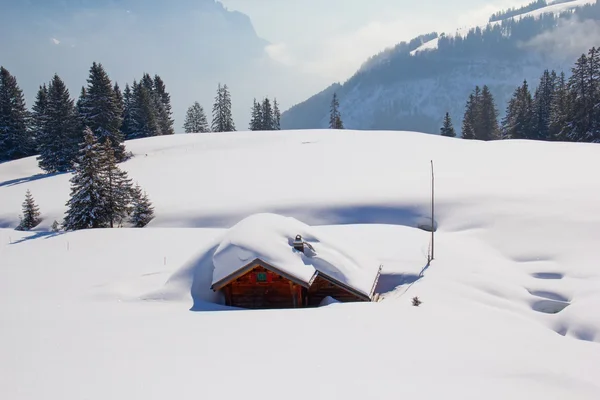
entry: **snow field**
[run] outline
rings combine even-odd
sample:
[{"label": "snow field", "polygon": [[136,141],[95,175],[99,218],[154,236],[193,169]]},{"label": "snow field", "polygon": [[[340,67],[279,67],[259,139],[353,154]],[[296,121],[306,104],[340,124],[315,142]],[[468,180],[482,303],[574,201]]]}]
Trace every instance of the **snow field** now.
[{"label": "snow field", "polygon": [[[158,215],[147,228],[85,231],[57,234],[46,232],[53,220],[61,218],[69,192],[68,175],[32,178],[41,173],[32,158],[0,165],[0,319],[0,396],[9,399],[68,398],[191,398],[206,397],[287,398],[392,398],[531,399],[600,398],[600,272],[598,262],[600,182],[592,178],[600,166],[598,145],[511,141],[480,143],[407,132],[360,132],[298,131],[294,132],[179,135],[127,142],[135,157],[121,166],[148,192]],[[380,261],[384,266],[378,289],[383,298],[379,303],[335,304],[310,310],[227,311],[209,289],[213,275],[204,268],[207,258],[234,224],[256,211],[292,216],[312,226],[313,230]],[[14,232],[26,188],[30,188],[45,220],[36,232]],[[430,162],[433,158],[436,172],[436,222],[435,261],[426,266],[430,234],[415,227],[429,220]],[[419,308],[410,306],[414,295],[424,302]]]}]

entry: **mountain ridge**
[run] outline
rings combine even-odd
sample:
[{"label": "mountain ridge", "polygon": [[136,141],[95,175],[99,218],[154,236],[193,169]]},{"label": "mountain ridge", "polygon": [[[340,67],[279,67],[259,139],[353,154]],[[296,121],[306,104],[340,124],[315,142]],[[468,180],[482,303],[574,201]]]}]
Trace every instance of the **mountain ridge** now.
[{"label": "mountain ridge", "polygon": [[[419,36],[409,42],[402,42],[371,57],[363,63],[356,73],[337,89],[342,117],[347,128],[382,130],[416,130],[437,134],[445,113],[449,112],[457,127],[462,119],[464,105],[471,90],[477,85],[488,85],[496,99],[496,105],[501,116],[514,90],[524,79],[536,84],[544,69],[554,69],[568,73],[576,56],[560,54],[555,48],[538,49],[531,43],[538,38],[548,39],[548,35],[567,35],[565,31],[585,20],[592,21],[593,28],[600,32],[600,15],[598,3],[587,0],[576,0],[568,3],[555,4],[473,28],[457,30],[454,34],[434,33]],[[324,128],[328,126],[328,106],[322,107],[324,99],[314,96],[286,110],[282,116],[282,129]]]}]

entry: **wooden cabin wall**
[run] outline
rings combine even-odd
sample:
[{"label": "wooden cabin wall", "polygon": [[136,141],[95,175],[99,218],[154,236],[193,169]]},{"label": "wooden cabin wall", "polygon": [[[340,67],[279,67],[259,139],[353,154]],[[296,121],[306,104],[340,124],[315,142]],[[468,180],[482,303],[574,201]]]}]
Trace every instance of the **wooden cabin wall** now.
[{"label": "wooden cabin wall", "polygon": [[323,299],[329,296],[341,302],[354,302],[365,301],[359,297],[332,283],[319,275],[308,290],[307,297],[307,305],[310,307],[317,307]]},{"label": "wooden cabin wall", "polygon": [[[246,274],[233,281],[224,288],[226,303],[231,306],[252,309],[289,308],[302,307],[302,287],[283,277],[260,266],[257,266]],[[257,275],[260,273],[266,274],[267,278],[267,282],[257,282]]]}]

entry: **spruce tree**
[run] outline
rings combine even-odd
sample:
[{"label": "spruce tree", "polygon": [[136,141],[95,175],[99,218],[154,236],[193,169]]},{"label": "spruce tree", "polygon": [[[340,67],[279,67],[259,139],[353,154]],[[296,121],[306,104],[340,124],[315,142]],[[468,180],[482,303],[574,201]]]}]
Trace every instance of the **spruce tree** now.
[{"label": "spruce tree", "polygon": [[571,141],[580,142],[589,141],[588,133],[591,127],[592,117],[593,113],[588,83],[587,81],[588,75],[588,57],[583,53],[572,69],[572,74],[569,80],[569,90],[571,94],[572,102],[572,114],[568,126],[567,138]]},{"label": "spruce tree", "polygon": [[154,209],[146,193],[141,190],[140,186],[136,184],[132,191],[132,211],[130,219],[130,223],[135,227],[143,227],[147,225],[154,217]]},{"label": "spruce tree", "polygon": [[276,98],[275,97],[273,104],[273,116],[274,130],[280,130],[281,128],[281,114],[279,109],[279,105]]},{"label": "spruce tree", "polygon": [[446,112],[444,119],[442,128],[440,130],[441,136],[452,137],[456,137],[456,133],[453,126],[451,119],[451,118],[448,112]]},{"label": "spruce tree", "polygon": [[471,93],[466,103],[462,126],[462,138],[471,140],[476,139],[475,127],[478,116],[478,103],[480,99],[475,96],[475,93]]},{"label": "spruce tree", "polygon": [[600,142],[600,48],[593,47],[588,53],[588,67],[586,81],[588,89],[590,101],[589,128],[587,134],[587,140],[590,142]]},{"label": "spruce tree", "polygon": [[120,162],[125,160],[127,157],[125,150],[124,139],[121,132],[122,116],[122,110],[119,106],[119,103],[110,79],[108,75],[101,64],[94,62],[90,70],[87,89],[85,99],[85,105],[83,115],[84,122],[93,132],[100,144],[104,143],[109,139],[112,144],[116,159]]},{"label": "spruce tree", "polygon": [[47,101],[43,128],[38,140],[40,153],[38,159],[40,168],[50,173],[57,172],[64,172],[72,169],[78,153],[79,145],[82,139],[79,122],[74,102],[70,97],[69,92],[64,83],[56,73],[48,86]]},{"label": "spruce tree", "polygon": [[124,98],[119,86],[115,81],[115,84],[113,88],[118,108],[119,109],[121,114],[121,118],[123,118],[124,106]]},{"label": "spruce tree", "polygon": [[160,128],[154,100],[152,92],[147,83],[141,82],[139,84],[134,81],[133,86],[131,110],[131,128],[130,137],[131,139],[156,136],[160,135]]},{"label": "spruce tree", "polygon": [[123,135],[125,140],[133,139],[134,125],[133,114],[134,100],[130,85],[127,83],[123,92],[123,119],[121,127],[121,131]]},{"label": "spruce tree", "polygon": [[48,100],[48,90],[46,84],[42,85],[44,86],[40,86],[33,107],[32,105],[31,122],[31,127],[32,135],[36,144],[37,148],[39,152],[40,140],[44,135],[45,124],[46,118],[46,111]]},{"label": "spruce tree", "polygon": [[71,180],[71,193],[70,198],[66,204],[67,210],[63,225],[65,230],[75,230],[95,228],[102,228],[107,226],[107,219],[105,213],[106,207],[106,187],[104,183],[102,172],[101,157],[102,149],[95,136],[90,128],[86,128],[84,132],[84,142],[82,143],[77,162],[75,166],[75,172]]},{"label": "spruce tree", "polygon": [[250,131],[260,131],[262,128],[263,123],[262,110],[261,103],[257,102],[256,97],[253,102],[253,105],[251,117],[249,128]]},{"label": "spruce tree", "polygon": [[506,139],[535,139],[537,136],[535,132],[535,127],[533,109],[533,102],[527,81],[525,80],[522,86],[518,87],[515,91],[507,106],[506,114],[502,122],[502,136]]},{"label": "spruce tree", "polygon": [[130,213],[130,209],[129,205],[131,201],[132,189],[132,185],[127,173],[119,168],[110,139],[108,139],[102,146],[102,150],[99,154],[100,160],[101,176],[104,188],[101,192],[105,195],[103,203],[105,207],[102,212],[106,219],[108,226],[111,228],[122,223]]},{"label": "spruce tree", "polygon": [[219,84],[213,107],[213,118],[211,128],[212,132],[230,132],[236,130],[232,115],[232,105],[230,93],[226,84],[222,86]]},{"label": "spruce tree", "polygon": [[169,135],[174,134],[174,121],[172,118],[172,109],[170,95],[166,90],[166,86],[161,78],[157,75],[154,76],[154,94],[158,102],[158,121],[162,135]]},{"label": "spruce tree", "polygon": [[334,93],[332,99],[330,106],[330,112],[329,129],[344,129],[343,122],[341,118],[341,114],[339,110],[339,102],[337,97],[337,93]]},{"label": "spruce tree", "polygon": [[493,97],[487,85],[481,89],[477,85],[469,97],[465,108],[465,112],[463,120],[462,135],[463,139],[491,140],[498,139],[500,136],[498,121],[498,114]]},{"label": "spruce tree", "polygon": [[267,96],[262,102],[261,113],[262,117],[261,130],[266,131],[274,130],[274,123],[273,110],[270,101]]},{"label": "spruce tree", "polygon": [[28,189],[26,192],[25,199],[22,205],[23,216],[21,217],[21,221],[16,230],[28,231],[37,226],[41,221],[39,208],[36,204],[31,193]]},{"label": "spruce tree", "polygon": [[541,77],[533,99],[533,132],[532,139],[543,140],[550,140],[550,122],[551,106],[555,88],[556,80],[556,74],[553,70],[552,74],[547,70],[545,70]]},{"label": "spruce tree", "polygon": [[30,115],[27,109],[23,93],[19,87],[16,78],[6,69],[0,66],[0,162],[31,156],[35,153],[35,144],[32,137],[31,132],[28,128]]},{"label": "spruce tree", "polygon": [[487,85],[484,85],[481,94],[481,109],[479,113],[480,120],[478,124],[480,131],[476,133],[478,139],[487,141],[498,139],[500,135],[499,133],[498,114],[497,108],[496,108],[493,96]]},{"label": "spruce tree", "polygon": [[185,133],[205,133],[209,132],[209,128],[208,124],[207,119],[202,106],[196,101],[193,105],[188,108],[183,126]]},{"label": "spruce tree", "polygon": [[560,141],[564,141],[568,140],[568,122],[571,120],[573,103],[564,72],[561,72],[560,76],[558,77],[551,105],[550,119],[549,124],[549,132],[550,140]]}]

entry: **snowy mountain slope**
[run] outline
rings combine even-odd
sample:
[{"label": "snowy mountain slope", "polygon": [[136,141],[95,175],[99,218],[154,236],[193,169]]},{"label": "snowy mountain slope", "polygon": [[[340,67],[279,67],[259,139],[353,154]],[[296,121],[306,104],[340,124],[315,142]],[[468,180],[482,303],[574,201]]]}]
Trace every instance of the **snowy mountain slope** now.
[{"label": "snowy mountain slope", "polygon": [[[147,190],[156,207],[157,218],[146,229],[111,229],[52,234],[43,230],[62,214],[69,190],[68,175],[40,176],[33,158],[0,164],[0,305],[0,397],[18,400],[45,398],[191,398],[216,396],[276,399],[285,391],[288,398],[397,398],[400,394],[415,399],[459,398],[464,399],[597,399],[600,395],[600,273],[597,255],[600,184],[592,175],[600,166],[599,147],[592,144],[542,143],[524,141],[480,142],[443,138],[411,132],[304,131],[287,132],[179,135],[126,142],[135,157],[121,166]],[[293,216],[385,265],[378,289],[384,300],[369,304],[334,304],[320,309],[224,312],[209,288],[212,274],[202,266],[231,225],[258,210]],[[13,231],[25,189],[29,188],[42,209],[44,223],[35,233]],[[430,159],[436,163],[436,230],[435,261],[425,266],[431,234],[416,228],[430,213]],[[255,389],[264,374],[268,379],[269,391]],[[418,309],[410,304],[415,295],[424,302]],[[308,345],[311,352],[294,355]]]},{"label": "snowy mountain slope", "polygon": [[[533,11],[527,12],[510,17],[505,19],[519,20],[523,18],[530,17],[538,18],[545,14],[553,14],[558,15],[564,12],[573,10],[587,4],[592,4],[596,2],[596,0],[571,0],[566,2],[555,4],[551,4]],[[503,20],[501,20],[490,22],[475,26],[463,27],[455,30],[457,31],[447,33],[446,36],[460,36],[465,37],[471,29],[478,27],[481,29],[485,29],[488,24],[492,26],[501,24]],[[434,50],[438,48],[439,37],[425,43],[410,53],[412,55],[422,51]]]},{"label": "snowy mountain slope", "polygon": [[[439,35],[435,33],[414,39],[408,44],[402,43],[368,59],[354,76],[336,89],[345,128],[368,130],[411,130],[438,134],[445,113],[449,112],[459,132],[468,94],[477,86],[489,85],[501,118],[514,91],[526,79],[534,90],[544,69],[564,71],[568,76],[576,58],[597,44],[591,39],[598,34],[600,5],[596,1],[579,0],[571,2],[552,5],[503,20],[472,27],[462,27],[455,32]],[[323,106],[322,95],[315,95],[287,110],[282,116],[282,127],[289,129],[328,128],[328,105]]]}]

